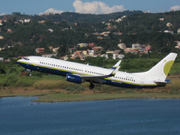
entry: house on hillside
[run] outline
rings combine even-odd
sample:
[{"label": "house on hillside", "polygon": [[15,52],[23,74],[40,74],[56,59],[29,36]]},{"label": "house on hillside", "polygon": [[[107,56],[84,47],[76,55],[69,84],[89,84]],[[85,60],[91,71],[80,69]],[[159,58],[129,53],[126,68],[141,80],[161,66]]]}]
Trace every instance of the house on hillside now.
[{"label": "house on hillside", "polygon": [[111,32],[110,31],[106,31],[104,32],[103,33],[102,31],[101,36],[108,37]]},{"label": "house on hillside", "polygon": [[54,54],[57,54],[59,49],[61,48],[59,47],[55,48],[52,49],[52,50]]},{"label": "house on hillside", "polygon": [[129,48],[125,48],[124,51],[125,53],[129,53],[136,54],[138,53],[138,50],[137,49]]},{"label": "house on hillside", "polygon": [[42,57],[50,58],[53,57],[57,56],[57,54],[43,54]]},{"label": "house on hillside", "polygon": [[180,49],[180,41],[176,41],[175,40],[176,44],[175,48]]},{"label": "house on hillside", "polygon": [[30,23],[31,21],[31,19],[24,19],[24,23]]},{"label": "house on hillside", "polygon": [[143,54],[143,53],[147,54],[150,49],[151,51],[152,47],[149,45],[141,45],[138,43],[134,44],[132,44],[132,48],[128,48],[124,49],[124,52],[127,53],[137,54],[138,53]]},{"label": "house on hillside", "polygon": [[118,23],[123,21],[123,19],[122,18],[118,18],[118,19],[114,21]]},{"label": "house on hillside", "polygon": [[4,25],[3,24],[2,22],[4,21],[0,20],[0,26]]},{"label": "house on hillside", "polygon": [[94,54],[96,55],[102,53],[100,52],[104,50],[104,48],[100,46],[95,46],[97,47],[93,47],[92,50],[94,50]]},{"label": "house on hillside", "polygon": [[177,31],[178,34],[180,34],[180,27]]},{"label": "house on hillside", "polygon": [[165,30],[164,33],[168,33],[173,34],[175,33],[173,31]]},{"label": "house on hillside", "polygon": [[69,53],[74,53],[76,49],[75,47],[71,48],[68,49]]},{"label": "house on hillside", "polygon": [[4,60],[4,58],[2,57],[0,57],[0,61],[3,62]]},{"label": "house on hillside", "polygon": [[144,51],[147,52],[151,50],[152,48],[152,46],[148,45],[146,46]]},{"label": "house on hillside", "polygon": [[23,20],[18,20],[18,22],[23,23],[30,23],[31,21],[31,19],[25,19]]},{"label": "house on hillside", "polygon": [[174,26],[169,22],[165,25],[168,27]]},{"label": "house on hillside", "polygon": [[0,40],[3,40],[5,38],[2,36],[0,36]]},{"label": "house on hillside", "polygon": [[39,54],[43,54],[45,49],[46,48],[36,48],[35,52]]},{"label": "house on hillside", "polygon": [[0,48],[0,51],[4,50],[6,48]]},{"label": "house on hillside", "polygon": [[117,59],[123,59],[125,56],[122,54],[113,54],[113,58],[114,60]]},{"label": "house on hillside", "polygon": [[95,51],[94,50],[90,50],[88,49],[87,51],[89,56],[94,57]]},{"label": "house on hillside", "polygon": [[65,60],[68,60],[69,59],[67,55],[63,56],[59,59]]},{"label": "house on hillside", "polygon": [[106,51],[106,54],[114,54],[114,51],[110,50]]},{"label": "house on hillside", "polygon": [[76,45],[81,48],[86,47],[89,45],[86,43],[80,43]]},{"label": "house on hillside", "polygon": [[43,24],[47,21],[44,20],[40,20],[42,21],[38,21],[38,23]]},{"label": "house on hillside", "polygon": [[12,33],[13,32],[12,29],[8,29],[7,32],[8,33]]},{"label": "house on hillside", "polygon": [[166,19],[162,18],[159,18],[160,21],[164,21]]},{"label": "house on hillside", "polygon": [[103,54],[99,57],[105,57],[103,58],[108,59],[109,58],[108,54]]},{"label": "house on hillside", "polygon": [[141,45],[138,43],[134,43],[136,44],[132,44],[132,48],[135,49],[141,49]]},{"label": "house on hillside", "polygon": [[51,34],[54,30],[52,29],[48,29],[48,30]]},{"label": "house on hillside", "polygon": [[94,43],[89,43],[89,45],[88,46],[92,48],[96,46],[96,44]]},{"label": "house on hillside", "polygon": [[119,43],[118,46],[120,49],[125,49],[126,47],[125,43]]},{"label": "house on hillside", "polygon": [[75,59],[79,57],[81,60],[84,60],[86,56],[84,55],[83,51],[75,51],[72,55],[71,59]]},{"label": "house on hillside", "polygon": [[51,50],[53,49],[53,46],[50,46],[48,47],[50,51]]}]

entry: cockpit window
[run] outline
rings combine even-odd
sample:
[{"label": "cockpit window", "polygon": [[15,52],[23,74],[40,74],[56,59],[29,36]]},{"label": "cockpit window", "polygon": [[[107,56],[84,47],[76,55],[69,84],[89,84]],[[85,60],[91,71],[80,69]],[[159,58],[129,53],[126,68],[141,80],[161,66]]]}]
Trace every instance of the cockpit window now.
[{"label": "cockpit window", "polygon": [[24,58],[25,60],[29,60],[29,58]]}]

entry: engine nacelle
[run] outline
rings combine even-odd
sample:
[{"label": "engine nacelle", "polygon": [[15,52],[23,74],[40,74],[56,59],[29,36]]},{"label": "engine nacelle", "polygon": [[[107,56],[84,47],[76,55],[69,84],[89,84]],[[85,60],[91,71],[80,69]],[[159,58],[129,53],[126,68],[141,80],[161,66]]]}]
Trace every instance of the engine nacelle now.
[{"label": "engine nacelle", "polygon": [[66,77],[66,79],[67,81],[76,83],[81,84],[83,80],[82,77],[76,75],[69,73],[71,74],[67,74]]}]

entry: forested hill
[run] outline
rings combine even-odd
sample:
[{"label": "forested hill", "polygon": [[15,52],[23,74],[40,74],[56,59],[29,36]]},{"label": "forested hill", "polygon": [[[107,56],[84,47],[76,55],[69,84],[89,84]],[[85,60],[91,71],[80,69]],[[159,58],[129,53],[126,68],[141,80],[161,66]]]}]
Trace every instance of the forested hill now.
[{"label": "forested hill", "polygon": [[[117,45],[121,42],[121,43],[125,43],[128,48],[132,46],[132,44],[136,43],[148,45],[152,45],[152,52],[163,52],[167,53],[175,50],[176,42],[174,41],[180,41],[180,11],[173,12],[159,13],[144,13],[140,11],[127,11],[123,12],[115,13],[103,15],[81,14],[70,12],[59,14],[38,16],[40,15],[25,15],[18,13],[13,13],[12,15],[8,15],[0,16],[0,49],[3,51],[0,51],[0,57],[14,57],[21,56],[34,55],[34,49],[44,47],[47,51],[49,46],[60,47],[60,57],[68,53],[68,49],[73,47],[80,43],[94,43],[98,46],[102,46],[105,50],[114,50],[119,49]],[[31,21],[28,22],[21,22],[25,20],[26,19]],[[125,15],[126,17],[122,17]],[[116,20],[120,20],[119,22]],[[76,23],[77,25],[73,24]]]},{"label": "forested hill", "polygon": [[123,16],[128,16],[133,14],[142,13],[142,11],[125,11],[123,12],[119,12],[108,14],[99,15],[91,14],[83,14],[72,12],[65,12],[61,14],[42,15],[41,16],[37,15],[26,15],[19,13],[15,12],[11,15],[8,15],[0,16],[0,19],[4,20],[11,19],[24,19],[28,18],[32,20],[50,20],[54,22],[60,22],[64,21],[68,23],[69,24],[75,23],[79,22],[78,23],[94,22],[96,23],[104,21],[108,21],[110,19],[115,19],[119,18]]},{"label": "forested hill", "polygon": [[94,22],[98,23],[99,22],[108,21],[110,19],[117,19],[119,16],[119,18],[123,16],[128,16],[133,14],[142,13],[141,11],[123,11],[125,12],[120,12],[108,14],[101,15],[87,14],[82,14],[71,12],[66,12],[59,15],[60,14],[52,15],[48,15],[50,16],[45,15],[41,17],[43,18],[53,20],[54,22],[65,21],[68,23],[73,23],[77,22],[82,23],[82,22],[84,23],[88,22],[87,23],[93,22],[94,24]]},{"label": "forested hill", "polygon": [[[134,33],[133,32],[137,33],[142,32],[140,33],[150,32],[155,31],[153,32],[168,30],[176,32],[179,27],[180,29],[180,11],[175,11],[177,12],[171,11],[173,12],[157,13],[140,13],[134,14],[130,16],[123,20],[123,24],[121,24],[125,29],[126,28],[126,31],[130,33]],[[172,24],[172,27],[170,24],[168,28],[167,26],[167,22],[168,23]],[[125,24],[127,26],[125,27],[124,26]]]}]

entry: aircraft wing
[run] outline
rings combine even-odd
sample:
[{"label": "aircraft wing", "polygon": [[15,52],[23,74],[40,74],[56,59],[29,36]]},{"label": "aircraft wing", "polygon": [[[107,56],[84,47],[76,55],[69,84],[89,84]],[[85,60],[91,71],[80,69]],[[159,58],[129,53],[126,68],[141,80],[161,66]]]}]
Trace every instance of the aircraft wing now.
[{"label": "aircraft wing", "polygon": [[81,75],[82,79],[86,81],[95,82],[100,83],[105,79],[103,78],[107,78],[115,75],[119,69],[121,67],[119,66],[117,67],[115,67],[117,68],[113,70],[110,74],[102,76],[89,76]]}]

